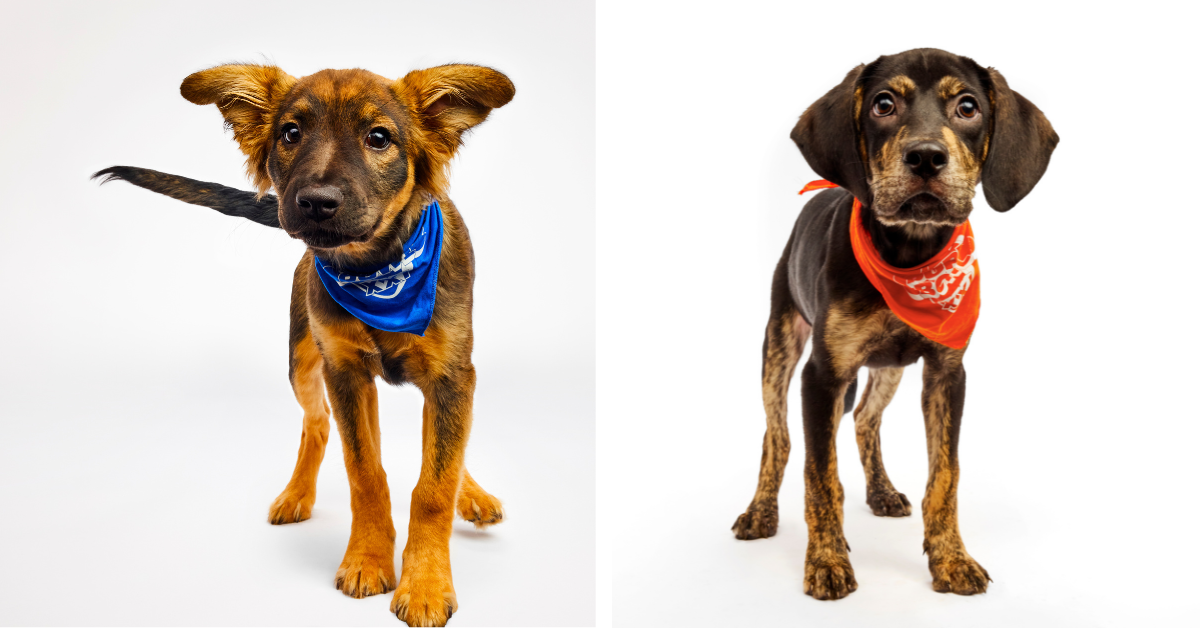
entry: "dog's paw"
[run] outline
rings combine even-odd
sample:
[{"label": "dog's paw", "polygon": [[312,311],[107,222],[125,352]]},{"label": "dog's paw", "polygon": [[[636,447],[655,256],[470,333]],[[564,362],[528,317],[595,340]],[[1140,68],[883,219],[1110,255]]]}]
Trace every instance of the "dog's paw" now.
[{"label": "dog's paw", "polygon": [[803,592],[819,600],[834,600],[844,598],[857,589],[857,583],[855,579],[853,570],[846,555],[839,553],[828,553],[819,558],[806,557]]},{"label": "dog's paw", "polygon": [[335,587],[350,597],[359,598],[385,593],[396,588],[396,582],[393,557],[389,556],[385,558],[361,554],[347,553],[335,576]]},{"label": "dog's paw", "polygon": [[894,490],[887,492],[883,491],[868,493],[867,502],[874,515],[885,517],[901,517],[911,515],[911,504],[905,495]]},{"label": "dog's paw", "polygon": [[440,586],[435,582],[423,582],[415,581],[412,585],[406,584],[397,589],[393,597],[390,609],[399,619],[411,627],[422,626],[444,626],[458,608],[455,592],[450,585]]},{"label": "dog's paw", "polygon": [[482,528],[499,523],[504,519],[504,512],[501,502],[493,496],[483,491],[464,491],[458,495],[457,504],[457,512],[465,520],[473,524],[477,528]]},{"label": "dog's paw", "polygon": [[268,519],[271,524],[277,525],[300,522],[310,518],[315,500],[315,494],[310,491],[293,491],[290,486],[278,496],[270,506]]},{"label": "dog's paw", "polygon": [[768,504],[752,503],[745,513],[739,516],[732,527],[736,538],[742,540],[748,540],[771,537],[776,534],[778,523],[778,511],[777,502]]},{"label": "dog's paw", "polygon": [[930,560],[930,571],[933,577],[933,582],[932,586],[935,591],[943,593],[954,593],[960,595],[972,595],[986,592],[990,578],[988,572],[969,556],[963,556],[935,562]]}]

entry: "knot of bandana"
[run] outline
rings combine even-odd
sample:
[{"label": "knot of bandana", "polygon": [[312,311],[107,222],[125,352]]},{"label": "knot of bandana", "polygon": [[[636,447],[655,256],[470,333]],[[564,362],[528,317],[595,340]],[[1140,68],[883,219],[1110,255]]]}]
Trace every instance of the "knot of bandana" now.
[{"label": "knot of bandana", "polygon": [[348,312],[367,325],[384,331],[412,333],[423,336],[431,320],[436,298],[437,275],[442,243],[442,214],[438,203],[434,201],[423,208],[418,224],[402,248],[402,258],[374,271],[360,274],[340,271],[314,255],[316,271],[328,294]]},{"label": "knot of bandana", "polygon": [[[883,297],[890,310],[903,322],[928,339],[954,349],[966,348],[978,318],[980,306],[979,268],[972,229],[968,220],[956,227],[945,247],[922,265],[912,268],[895,268],[883,260],[862,222],[862,203],[855,197],[850,223],[850,238],[855,258],[867,278]],[[839,187],[830,181],[817,180],[806,185],[799,194],[814,190]]]}]

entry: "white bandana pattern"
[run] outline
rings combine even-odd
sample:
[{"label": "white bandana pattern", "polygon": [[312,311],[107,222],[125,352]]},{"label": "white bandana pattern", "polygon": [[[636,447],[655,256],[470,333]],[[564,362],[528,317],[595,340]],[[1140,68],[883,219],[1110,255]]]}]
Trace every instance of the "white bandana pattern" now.
[{"label": "white bandana pattern", "polygon": [[976,256],[973,239],[963,235],[958,235],[952,245],[948,247],[942,258],[924,268],[921,277],[909,281],[905,281],[893,275],[893,281],[906,287],[908,296],[917,301],[929,300],[952,313],[956,311],[975,278],[975,266]]}]

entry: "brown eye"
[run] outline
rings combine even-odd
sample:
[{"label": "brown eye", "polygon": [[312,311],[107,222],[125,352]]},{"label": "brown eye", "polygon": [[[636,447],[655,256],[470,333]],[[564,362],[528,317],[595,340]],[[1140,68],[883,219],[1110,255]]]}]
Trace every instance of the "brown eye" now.
[{"label": "brown eye", "polygon": [[895,104],[890,94],[886,93],[881,93],[875,97],[873,105],[873,112],[876,116],[885,117],[891,115],[895,110]]},{"label": "brown eye", "polygon": [[968,119],[974,118],[978,112],[978,105],[974,99],[967,96],[960,101],[957,107],[957,112],[960,117]]},{"label": "brown eye", "polygon": [[380,150],[387,148],[391,144],[391,140],[387,130],[380,128],[375,128],[370,131],[366,138],[366,144],[373,149]]},{"label": "brown eye", "polygon": [[285,143],[292,144],[299,142],[301,135],[299,127],[293,123],[287,123],[282,130],[282,138]]}]

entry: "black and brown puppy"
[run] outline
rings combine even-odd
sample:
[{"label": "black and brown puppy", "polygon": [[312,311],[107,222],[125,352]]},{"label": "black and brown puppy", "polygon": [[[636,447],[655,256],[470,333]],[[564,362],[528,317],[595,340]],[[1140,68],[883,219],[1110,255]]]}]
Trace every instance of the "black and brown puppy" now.
[{"label": "black and brown puppy", "polygon": [[903,367],[924,358],[922,399],[929,457],[929,478],[922,506],[927,554],[935,591],[968,595],[987,591],[989,574],[967,553],[959,534],[956,513],[958,476],[957,443],[965,393],[964,351],[930,341],[897,318],[858,265],[849,239],[853,197],[862,202],[861,218],[882,259],[894,267],[915,268],[946,246],[953,229],[968,219],[977,182],[982,182],[988,204],[1006,212],[1030,192],[1044,172],[1059,139],[1040,109],[1011,89],[999,71],[982,68],[970,59],[933,49],[919,49],[881,58],[850,71],[843,82],[807,109],[791,134],[813,171],[842,187],[817,194],[801,212],[773,279],[771,312],[764,339],[762,381],[767,423],[758,487],[750,506],[732,527],[740,540],[774,536],[778,519],[777,496],[790,449],[786,417],[787,390],[807,340],[813,339],[812,353],[800,376],[806,456],[804,469],[808,539],[803,590],[817,599],[841,599],[857,588],[843,531],[843,491],[836,469],[835,435],[842,415],[852,406],[859,367],[870,369],[866,389],[854,414],[857,442],[867,481],[867,501],[876,516],[909,516],[910,501],[893,487],[883,467],[879,442],[881,414],[899,385]]},{"label": "black and brown puppy", "polygon": [[[396,590],[391,609],[411,626],[443,626],[457,607],[449,560],[449,540],[454,512],[482,527],[502,520],[501,503],[475,483],[462,464],[471,424],[475,373],[471,360],[474,257],[466,226],[447,196],[446,169],[467,131],[514,97],[514,86],[504,74],[481,66],[449,65],[411,72],[397,81],[361,70],[326,70],[298,80],[274,66],[224,65],[190,75],[181,85],[182,95],[195,104],[216,104],[244,154],[259,195],[143,169],[116,166],[97,173],[193,203],[283,229],[309,246],[295,271],[291,303],[290,380],[304,414],[302,442],[292,480],[270,507],[270,523],[283,524],[309,519],[314,502],[317,475],[329,435],[330,409],[337,423],[351,487],[352,527],[348,548],[334,582],[347,596],[362,597]],[[403,258],[402,245],[412,232],[424,207],[441,205],[443,237],[432,318],[424,335],[376,330],[355,318],[330,297],[314,269],[314,254],[339,269],[374,269]],[[409,533],[398,583],[394,567],[395,536],[388,485],[381,463],[376,376],[391,384],[414,383],[424,394],[422,468],[412,499]],[[263,197],[272,186],[280,195]]]}]

